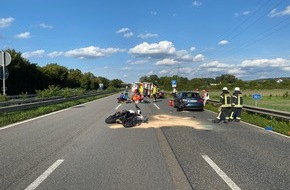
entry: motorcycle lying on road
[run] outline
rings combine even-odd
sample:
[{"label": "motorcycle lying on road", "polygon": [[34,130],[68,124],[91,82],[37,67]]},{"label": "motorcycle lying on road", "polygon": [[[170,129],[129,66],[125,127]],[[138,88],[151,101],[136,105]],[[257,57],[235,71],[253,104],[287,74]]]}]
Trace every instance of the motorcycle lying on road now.
[{"label": "motorcycle lying on road", "polygon": [[141,110],[135,102],[135,106],[137,110],[138,111],[131,110],[127,110],[117,111],[115,114],[111,115],[105,119],[105,121],[107,124],[118,123],[122,124],[125,128],[133,127],[134,126],[139,125],[142,123],[147,123],[149,119],[147,117],[146,120],[142,114],[141,115]]}]

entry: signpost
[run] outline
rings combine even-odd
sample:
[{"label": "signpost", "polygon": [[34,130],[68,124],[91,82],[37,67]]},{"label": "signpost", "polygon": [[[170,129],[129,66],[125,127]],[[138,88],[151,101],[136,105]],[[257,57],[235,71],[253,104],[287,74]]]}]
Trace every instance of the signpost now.
[{"label": "signpost", "polygon": [[5,81],[8,77],[8,69],[5,67],[9,65],[11,61],[11,57],[9,53],[5,52],[1,52],[0,55],[0,65],[2,70],[1,73],[2,77],[1,78],[3,81],[3,85],[2,89],[3,91],[3,95],[6,95],[6,91],[7,89],[5,85]]},{"label": "signpost", "polygon": [[257,106],[257,101],[261,99],[262,97],[262,95],[257,93],[255,94],[253,94],[252,97],[255,101],[255,105]]}]

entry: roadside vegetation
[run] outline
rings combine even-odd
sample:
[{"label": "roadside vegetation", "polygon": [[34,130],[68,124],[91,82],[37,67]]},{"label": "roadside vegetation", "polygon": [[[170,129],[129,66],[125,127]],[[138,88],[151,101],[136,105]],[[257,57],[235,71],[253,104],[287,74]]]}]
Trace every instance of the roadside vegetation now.
[{"label": "roadside vegetation", "polygon": [[102,98],[103,97],[108,96],[108,94],[106,95],[100,95],[89,97],[63,103],[46,106],[41,107],[32,109],[19,111],[15,112],[4,113],[0,113],[0,127],[14,123],[29,119],[46,114],[53,112],[71,107],[88,102],[98,99]]}]

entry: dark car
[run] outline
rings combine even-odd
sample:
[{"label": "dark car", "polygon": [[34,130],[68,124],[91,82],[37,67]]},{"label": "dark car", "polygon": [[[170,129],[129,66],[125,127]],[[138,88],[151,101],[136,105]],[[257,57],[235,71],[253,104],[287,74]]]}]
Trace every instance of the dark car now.
[{"label": "dark car", "polygon": [[177,111],[186,110],[198,110],[203,111],[204,109],[203,99],[200,97],[199,92],[186,91],[182,91],[177,94],[174,99],[174,107],[177,108]]}]

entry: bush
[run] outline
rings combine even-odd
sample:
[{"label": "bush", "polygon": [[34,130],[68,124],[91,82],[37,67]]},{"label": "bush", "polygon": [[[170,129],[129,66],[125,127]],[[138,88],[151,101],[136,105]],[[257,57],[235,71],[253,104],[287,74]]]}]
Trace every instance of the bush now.
[{"label": "bush", "polygon": [[8,99],[9,98],[5,95],[1,95],[0,93],[0,102],[7,101]]},{"label": "bush", "polygon": [[27,92],[23,93],[23,91],[20,95],[21,99],[27,99],[28,97],[28,93]]},{"label": "bush", "polygon": [[37,97],[42,98],[44,98],[56,96],[60,96],[60,88],[59,86],[49,85],[49,88],[41,91],[40,90],[36,90]]},{"label": "bush", "polygon": [[283,94],[283,98],[286,99],[289,97],[288,91],[287,91]]}]

